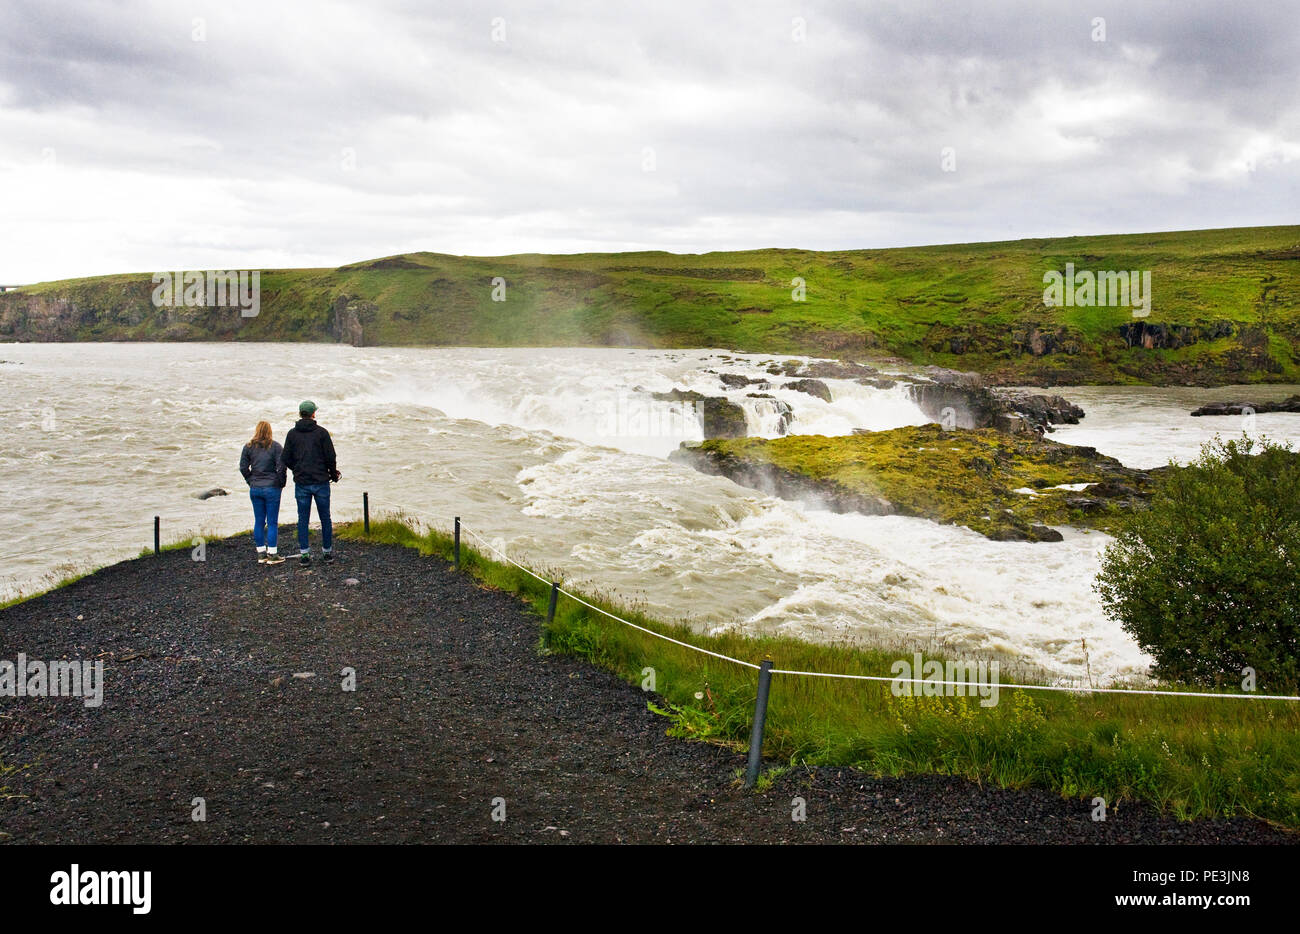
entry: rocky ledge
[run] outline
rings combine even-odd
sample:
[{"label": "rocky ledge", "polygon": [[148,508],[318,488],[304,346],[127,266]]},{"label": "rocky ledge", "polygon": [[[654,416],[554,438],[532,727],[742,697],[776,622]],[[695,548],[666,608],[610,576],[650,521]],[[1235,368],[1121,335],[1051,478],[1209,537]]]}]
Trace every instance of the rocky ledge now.
[{"label": "rocky ledge", "polygon": [[914,382],[908,387],[912,398],[926,415],[948,428],[993,428],[1012,434],[1042,433],[1052,431],[1055,424],[1076,424],[1085,414],[1082,409],[1058,395],[1042,395],[1019,389],[987,387],[979,373],[962,372],[929,366],[926,371],[928,379]]},{"label": "rocky ledge", "polygon": [[1276,413],[1280,412],[1291,413],[1300,413],[1300,395],[1293,395],[1279,402],[1265,402],[1261,403],[1245,402],[1211,403],[1203,406],[1192,412],[1191,416],[1220,416]]},{"label": "rocky ledge", "polygon": [[669,458],[781,498],[817,502],[837,512],[908,515],[965,526],[993,540],[1059,541],[1062,537],[1052,524],[1111,529],[1135,509],[1142,508],[1164,469],[1137,471],[1088,447],[1065,445],[1033,435],[1010,435],[992,428],[946,430],[937,424],[842,436],[789,436],[773,439],[752,438],[685,443]]},{"label": "rocky ledge", "polygon": [[[772,376],[788,378],[782,382],[735,373],[712,371],[727,389],[751,387],[764,393],[750,396],[765,399],[767,390],[778,388],[800,391],[830,403],[834,393],[824,380],[848,380],[886,390],[901,382],[907,384],[907,392],[924,414],[946,428],[994,428],[1008,434],[1040,435],[1053,431],[1056,424],[1077,424],[1085,415],[1084,410],[1061,396],[1035,393],[1024,389],[988,386],[979,373],[957,371],[939,367],[927,367],[923,376],[895,374],[887,377],[871,366],[853,362],[789,360],[766,368]],[[676,390],[677,396],[656,393],[656,398],[680,401],[689,395],[716,408],[724,408],[727,401]],[[712,434],[706,426],[705,437],[739,437],[743,434]],[[738,424],[733,415],[717,420],[718,424]]]}]

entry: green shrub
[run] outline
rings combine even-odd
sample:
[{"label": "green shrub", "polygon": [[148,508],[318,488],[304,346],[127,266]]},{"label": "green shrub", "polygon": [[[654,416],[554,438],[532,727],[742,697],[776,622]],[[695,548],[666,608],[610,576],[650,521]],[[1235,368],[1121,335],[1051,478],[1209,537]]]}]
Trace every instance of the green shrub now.
[{"label": "green shrub", "polygon": [[1152,674],[1165,679],[1216,685],[1243,681],[1246,667],[1255,670],[1257,691],[1294,693],[1300,677],[1300,495],[1300,456],[1287,447],[1243,436],[1241,440],[1210,441],[1192,465],[1171,471],[1147,509],[1135,515],[1107,549],[1095,587],[1106,610],[1155,660]]}]

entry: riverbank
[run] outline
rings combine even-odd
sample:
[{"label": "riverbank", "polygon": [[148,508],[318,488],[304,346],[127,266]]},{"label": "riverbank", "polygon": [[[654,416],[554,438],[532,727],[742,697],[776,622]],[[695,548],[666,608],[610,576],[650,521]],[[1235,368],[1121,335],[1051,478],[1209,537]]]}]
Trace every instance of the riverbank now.
[{"label": "riverbank", "polygon": [[[1294,264],[1300,248],[1300,226],[1278,226],[839,251],[772,249],[694,254],[661,252],[475,257],[416,252],[353,263],[336,268],[258,270],[256,309],[217,303],[217,286],[205,273],[192,273],[177,290],[174,275],[127,274],[33,284],[0,296],[0,341],[316,341],[372,346],[728,348],[733,351],[871,360],[884,358],[982,373],[992,385],[1201,385],[1300,381],[1300,278]],[[1078,290],[1056,304],[1045,302],[1045,281],[1077,272]]]},{"label": "riverbank", "polygon": [[[1161,698],[1092,698],[1004,691],[999,706],[987,709],[952,698],[892,698],[887,685],[776,679],[769,719],[766,769],[759,794],[741,792],[737,780],[753,697],[753,671],[651,638],[562,599],[554,626],[542,630],[545,587],[516,569],[464,548],[462,574],[449,569],[450,540],[390,521],[375,523],[368,543],[355,524],[342,527],[341,561],[331,566],[265,568],[252,563],[247,536],[207,543],[204,563],[180,549],[116,565],[0,612],[0,658],[98,658],[105,662],[105,703],[89,709],[74,698],[5,701],[1,721],[0,840],[79,842],[1291,842],[1293,838],[1243,814],[1295,825],[1296,719],[1290,707],[1257,712],[1257,702]],[[741,658],[770,654],[781,667],[858,671],[887,661],[888,655],[781,639],[690,636],[695,643]],[[1095,788],[1110,801],[1106,822],[1093,821]],[[1178,815],[1233,814],[1237,819],[1179,822]],[[794,796],[807,801],[807,821],[790,821]],[[646,666],[656,671],[655,693],[640,690]],[[506,821],[492,821],[494,798],[504,798]],[[347,667],[356,673],[356,691],[342,690]],[[190,819],[202,797],[207,821]],[[1140,799],[1164,805],[1163,817]]]}]

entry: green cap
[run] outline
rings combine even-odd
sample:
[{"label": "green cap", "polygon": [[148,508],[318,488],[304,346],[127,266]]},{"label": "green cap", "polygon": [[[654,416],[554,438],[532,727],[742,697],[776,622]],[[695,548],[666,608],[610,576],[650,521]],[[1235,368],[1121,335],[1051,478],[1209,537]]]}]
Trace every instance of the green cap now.
[{"label": "green cap", "polygon": [[306,416],[314,414],[317,409],[316,404],[310,400],[301,401],[299,408],[299,414],[302,416]]}]

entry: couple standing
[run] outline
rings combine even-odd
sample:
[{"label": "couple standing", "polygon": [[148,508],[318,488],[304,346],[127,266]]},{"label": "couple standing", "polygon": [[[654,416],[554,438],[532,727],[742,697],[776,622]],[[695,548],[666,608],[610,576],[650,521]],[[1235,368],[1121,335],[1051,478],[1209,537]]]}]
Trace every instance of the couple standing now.
[{"label": "couple standing", "polygon": [[333,560],[329,483],[341,480],[341,473],[337,469],[335,452],[329,432],[315,422],[316,404],[308,399],[299,405],[299,421],[286,435],[283,447],[273,440],[271,425],[265,421],[258,422],[252,440],[242,448],[239,470],[248,483],[254,515],[254,539],[259,563],[280,564],[285,560],[278,552],[278,522],[281,492],[286,484],[286,471],[293,470],[298,516],[297,533],[301,566],[311,566],[308,531],[313,499],[321,522],[323,559],[327,564]]}]

